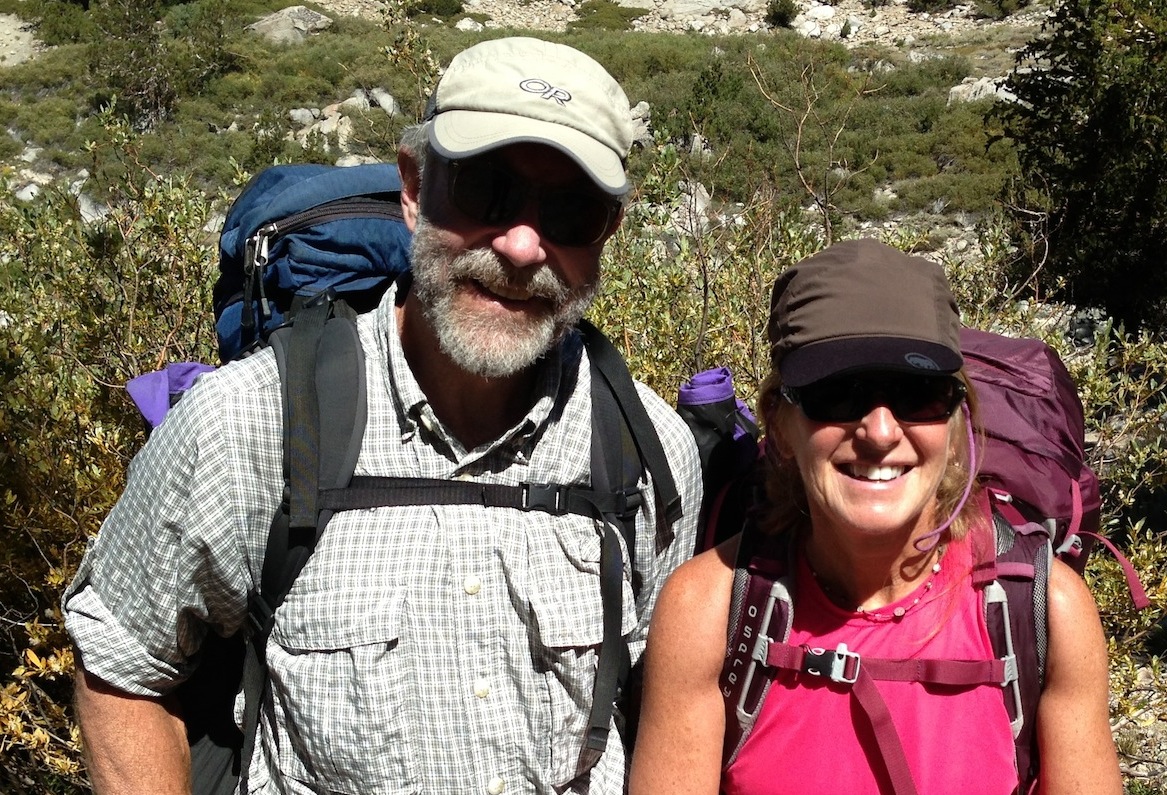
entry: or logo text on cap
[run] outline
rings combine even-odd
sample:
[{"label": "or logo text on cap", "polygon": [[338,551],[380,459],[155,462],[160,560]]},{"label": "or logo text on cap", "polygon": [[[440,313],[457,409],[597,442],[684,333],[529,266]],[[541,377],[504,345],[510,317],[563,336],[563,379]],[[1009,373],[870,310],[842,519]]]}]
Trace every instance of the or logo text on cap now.
[{"label": "or logo text on cap", "polygon": [[914,368],[919,369],[935,371],[940,369],[939,365],[932,359],[924,354],[916,353],[909,353],[904,356],[906,362]]},{"label": "or logo text on cap", "polygon": [[519,85],[522,90],[531,93],[538,94],[544,99],[553,100],[562,106],[572,99],[571,94],[564,89],[558,88],[553,86],[544,80],[536,78],[532,78],[521,81]]}]

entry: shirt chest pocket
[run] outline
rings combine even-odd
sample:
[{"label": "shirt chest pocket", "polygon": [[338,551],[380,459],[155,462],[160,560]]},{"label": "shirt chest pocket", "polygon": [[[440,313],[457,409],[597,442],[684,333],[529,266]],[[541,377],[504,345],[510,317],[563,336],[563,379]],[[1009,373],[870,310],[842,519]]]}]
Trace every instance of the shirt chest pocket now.
[{"label": "shirt chest pocket", "polygon": [[415,675],[403,650],[406,603],[402,589],[385,586],[364,588],[307,580],[299,582],[279,611],[268,649],[273,715],[268,753],[282,774],[327,791],[351,794],[414,792],[417,767],[411,757],[410,725],[416,726],[415,706],[407,698]]}]

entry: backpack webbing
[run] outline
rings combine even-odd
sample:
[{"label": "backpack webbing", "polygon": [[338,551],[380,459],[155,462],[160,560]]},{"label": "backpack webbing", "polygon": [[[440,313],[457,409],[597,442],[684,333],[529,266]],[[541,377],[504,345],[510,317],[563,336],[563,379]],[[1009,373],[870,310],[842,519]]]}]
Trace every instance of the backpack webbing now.
[{"label": "backpack webbing", "polygon": [[873,682],[883,679],[963,686],[991,683],[1001,685],[1011,723],[1021,790],[1026,791],[1038,773],[1034,716],[1044,680],[1047,632],[1046,587],[1053,554],[1049,537],[1037,524],[1015,528],[994,510],[993,519],[997,541],[995,558],[976,567],[972,579],[980,590],[995,659],[987,661],[915,660],[908,661],[861,658],[841,644],[837,649],[813,650],[788,644],[794,612],[792,545],[791,533],[762,536],[749,520],[744,526],[736,562],[728,629],[727,657],[719,682],[725,703],[727,729],[722,766],[732,764],[755,724],[777,669],[825,677],[849,686],[853,697],[872,725],[883,765],[897,795],[910,795],[916,791],[895,727]]}]

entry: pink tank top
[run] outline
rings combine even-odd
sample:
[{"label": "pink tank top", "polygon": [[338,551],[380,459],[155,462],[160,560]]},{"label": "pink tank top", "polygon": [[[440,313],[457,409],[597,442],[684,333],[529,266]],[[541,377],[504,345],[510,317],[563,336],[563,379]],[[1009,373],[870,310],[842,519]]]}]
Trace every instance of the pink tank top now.
[{"label": "pink tank top", "polygon": [[[891,792],[872,731],[848,690],[818,677],[781,672],[772,684],[754,729],[733,764],[723,773],[722,792],[726,795],[785,795],[789,793],[846,793],[850,795],[878,795]],[[790,643],[834,649],[841,642],[861,655],[890,659],[931,658],[962,660],[991,659],[993,655],[978,592],[971,586],[971,543],[967,540],[949,545],[930,590],[924,585],[901,601],[879,611],[883,618],[841,610],[825,596],[801,555],[796,581],[796,605]],[[915,683],[877,681],[877,686],[889,708],[920,794],[957,793],[964,795],[1007,795],[1018,787],[1013,743],[1001,687],[991,685],[960,689]],[[900,619],[889,617],[897,606],[907,610]]]}]

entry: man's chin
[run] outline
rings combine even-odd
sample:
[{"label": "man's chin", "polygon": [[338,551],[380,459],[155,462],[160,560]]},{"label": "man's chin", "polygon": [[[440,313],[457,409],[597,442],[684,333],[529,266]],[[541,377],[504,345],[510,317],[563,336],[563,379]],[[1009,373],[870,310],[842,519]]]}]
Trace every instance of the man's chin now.
[{"label": "man's chin", "polygon": [[438,336],[442,351],[461,369],[473,375],[485,378],[504,378],[520,373],[533,365],[553,347],[561,336],[550,321],[517,323],[502,322],[499,318],[480,318],[474,323],[460,324],[458,328],[448,327],[439,330]]}]

